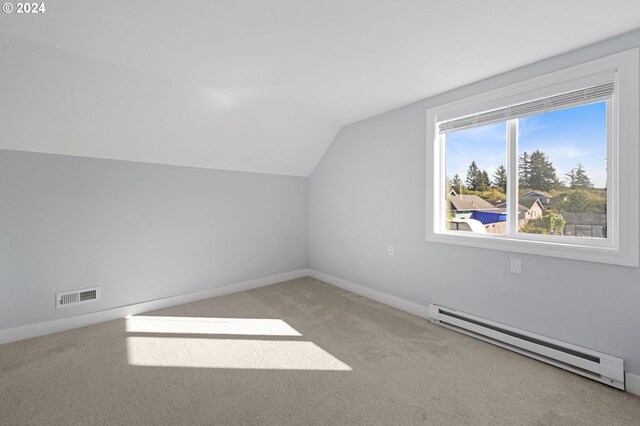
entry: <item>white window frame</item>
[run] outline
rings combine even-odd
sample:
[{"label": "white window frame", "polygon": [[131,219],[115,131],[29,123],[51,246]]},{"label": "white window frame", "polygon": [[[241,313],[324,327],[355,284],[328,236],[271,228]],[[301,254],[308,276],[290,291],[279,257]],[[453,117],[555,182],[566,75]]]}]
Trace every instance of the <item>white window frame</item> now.
[{"label": "white window frame", "polygon": [[[640,258],[639,240],[640,134],[639,130],[640,110],[640,49],[636,48],[487,92],[430,108],[427,112],[426,237],[426,241],[557,257],[638,267]],[[445,148],[437,124],[452,119],[559,94],[601,83],[608,80],[615,83],[612,99],[607,101],[608,138],[607,149],[607,238],[601,239],[538,235],[517,232],[517,221],[508,219],[517,217],[517,171],[517,157],[515,137],[517,127],[514,121],[507,121],[507,170],[509,181],[507,198],[510,202],[506,235],[482,234],[461,231],[453,232],[445,230],[446,204]]]}]

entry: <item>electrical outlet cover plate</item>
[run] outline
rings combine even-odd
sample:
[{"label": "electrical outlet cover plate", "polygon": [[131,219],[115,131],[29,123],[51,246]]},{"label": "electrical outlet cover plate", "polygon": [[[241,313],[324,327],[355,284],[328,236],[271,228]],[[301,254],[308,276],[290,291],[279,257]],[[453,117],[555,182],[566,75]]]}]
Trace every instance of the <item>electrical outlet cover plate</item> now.
[{"label": "electrical outlet cover plate", "polygon": [[510,263],[510,269],[511,273],[517,274],[521,274],[521,259],[517,258],[511,258]]}]

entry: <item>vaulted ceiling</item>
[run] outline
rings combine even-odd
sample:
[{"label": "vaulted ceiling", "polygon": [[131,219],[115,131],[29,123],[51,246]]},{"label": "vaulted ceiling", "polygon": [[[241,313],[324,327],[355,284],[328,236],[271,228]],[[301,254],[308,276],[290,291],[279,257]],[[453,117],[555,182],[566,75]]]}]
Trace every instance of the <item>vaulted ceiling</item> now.
[{"label": "vaulted ceiling", "polygon": [[308,176],[342,126],[432,95],[640,27],[640,1],[634,0],[441,1],[413,0],[295,0],[83,1],[58,0],[46,3],[46,13],[35,15],[1,14],[0,19],[0,148],[233,170]]}]

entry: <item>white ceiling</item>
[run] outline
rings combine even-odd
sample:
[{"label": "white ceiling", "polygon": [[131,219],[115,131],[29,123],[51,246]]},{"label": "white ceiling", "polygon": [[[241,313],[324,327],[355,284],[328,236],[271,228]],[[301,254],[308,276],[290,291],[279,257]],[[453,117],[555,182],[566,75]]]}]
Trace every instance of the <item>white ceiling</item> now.
[{"label": "white ceiling", "polygon": [[299,0],[81,1],[59,0],[47,3],[44,15],[0,15],[0,148],[234,170],[309,176],[342,125],[508,70],[640,27],[640,0],[539,0],[526,2],[510,0],[429,1],[425,0]]}]

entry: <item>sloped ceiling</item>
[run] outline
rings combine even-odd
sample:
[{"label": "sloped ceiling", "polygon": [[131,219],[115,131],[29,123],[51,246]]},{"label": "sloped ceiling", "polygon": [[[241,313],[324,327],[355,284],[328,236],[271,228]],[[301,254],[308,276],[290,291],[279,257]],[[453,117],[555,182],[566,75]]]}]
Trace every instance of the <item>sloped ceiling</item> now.
[{"label": "sloped ceiling", "polygon": [[46,13],[37,15],[0,14],[0,148],[233,170],[309,176],[342,125],[508,70],[640,27],[640,1],[612,0],[514,1],[300,0],[83,1],[58,0],[46,3]]}]

